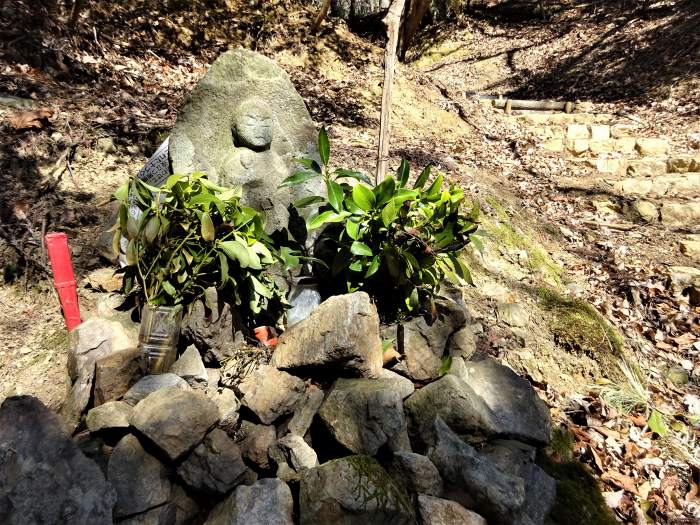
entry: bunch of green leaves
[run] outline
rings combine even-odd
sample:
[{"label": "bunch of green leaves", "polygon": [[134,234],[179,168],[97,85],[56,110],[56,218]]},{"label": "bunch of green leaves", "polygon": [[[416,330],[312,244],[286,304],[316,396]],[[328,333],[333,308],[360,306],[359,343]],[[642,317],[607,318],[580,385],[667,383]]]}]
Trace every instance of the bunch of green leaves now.
[{"label": "bunch of green leaves", "polygon": [[224,299],[239,306],[244,317],[253,318],[269,307],[282,307],[282,294],[266,270],[280,260],[264,229],[264,219],[258,211],[240,205],[240,191],[214,185],[202,172],[189,175],[171,175],[162,187],[154,187],[135,177],[115,192],[114,199],[120,202],[119,217],[114,227],[114,247],[118,250],[122,236],[128,240],[125,253],[127,265],[124,269],[123,293],[144,299],[152,305],[188,304],[202,296],[207,288],[216,287]]},{"label": "bunch of green leaves", "polygon": [[[474,235],[477,231],[478,205],[473,205],[465,213],[466,196],[462,190],[452,185],[445,189],[443,175],[439,174],[431,180],[431,165],[427,166],[409,187],[409,163],[403,159],[395,176],[390,176],[373,187],[368,178],[359,172],[329,167],[330,149],[325,129],[320,130],[318,142],[321,164],[311,159],[298,159],[303,168],[285,180],[282,185],[298,184],[315,177],[323,177],[328,197],[310,196],[294,203],[298,207],[320,204],[318,212],[307,221],[308,230],[323,228],[316,245],[314,255],[327,263],[331,270],[321,273],[329,293],[344,293],[362,289],[371,294],[384,314],[395,315],[412,311],[427,300],[432,302],[445,276],[458,284],[471,283],[469,270],[460,257],[460,252],[470,242],[481,244]],[[357,179],[353,185],[348,179]]]}]

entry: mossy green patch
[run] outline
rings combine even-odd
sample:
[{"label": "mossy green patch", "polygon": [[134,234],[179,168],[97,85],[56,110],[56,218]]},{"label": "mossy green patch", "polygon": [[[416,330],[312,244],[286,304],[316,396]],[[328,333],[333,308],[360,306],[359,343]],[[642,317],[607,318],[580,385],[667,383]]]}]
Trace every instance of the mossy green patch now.
[{"label": "mossy green patch", "polygon": [[600,362],[604,361],[610,365],[610,370],[616,370],[617,358],[623,357],[624,353],[623,339],[615,329],[588,303],[582,300],[568,298],[548,288],[540,287],[536,289],[536,297],[541,308],[550,313],[549,324],[557,343],[573,350],[581,352]]},{"label": "mossy green patch", "polygon": [[547,525],[618,525],[607,506],[594,476],[586,466],[576,460],[556,462],[541,453],[538,462],[545,472],[556,480],[556,496],[555,503],[546,521]]},{"label": "mossy green patch", "polygon": [[496,216],[496,220],[492,220],[487,216],[482,216],[482,227],[488,237],[499,247],[505,251],[514,253],[523,251],[527,253],[527,259],[522,263],[532,271],[540,275],[544,281],[556,286],[560,285],[563,272],[561,266],[554,261],[545,248],[515,226],[505,209],[492,197],[486,197],[486,201],[492,208]]},{"label": "mossy green patch", "polygon": [[379,509],[386,511],[390,502],[401,507],[407,516],[414,516],[413,509],[407,494],[403,488],[396,484],[376,460],[368,456],[360,455],[355,455],[337,461],[347,461],[357,473],[358,484],[357,489],[362,495],[365,507],[371,502]]},{"label": "mossy green patch", "polygon": [[52,332],[44,338],[41,344],[41,349],[46,351],[67,350],[69,346],[69,333],[65,329],[61,328]]},{"label": "mossy green patch", "polygon": [[452,59],[457,59],[467,54],[469,50],[468,46],[463,42],[445,40],[434,45],[425,50],[419,59],[415,63],[417,67],[422,68],[432,65],[449,56]]}]

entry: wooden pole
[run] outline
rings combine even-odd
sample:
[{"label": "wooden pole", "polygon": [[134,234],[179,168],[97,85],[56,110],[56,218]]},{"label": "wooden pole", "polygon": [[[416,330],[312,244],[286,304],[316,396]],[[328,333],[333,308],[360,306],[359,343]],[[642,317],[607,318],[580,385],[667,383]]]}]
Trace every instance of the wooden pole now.
[{"label": "wooden pole", "polygon": [[387,44],[385,49],[384,66],[384,76],[381,109],[379,142],[375,185],[384,180],[386,169],[386,163],[389,153],[390,131],[390,121],[393,81],[399,33],[401,22],[401,17],[406,0],[393,0],[383,21],[387,29]]}]

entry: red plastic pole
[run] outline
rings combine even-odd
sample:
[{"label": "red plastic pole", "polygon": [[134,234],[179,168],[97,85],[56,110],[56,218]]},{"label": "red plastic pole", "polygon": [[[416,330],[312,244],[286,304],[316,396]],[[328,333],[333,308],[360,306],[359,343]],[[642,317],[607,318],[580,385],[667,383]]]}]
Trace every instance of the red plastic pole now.
[{"label": "red plastic pole", "polygon": [[68,245],[66,233],[50,233],[45,236],[45,242],[48,252],[54,277],[54,283],[59,296],[67,328],[70,331],[81,323],[77,293],[77,288]]}]

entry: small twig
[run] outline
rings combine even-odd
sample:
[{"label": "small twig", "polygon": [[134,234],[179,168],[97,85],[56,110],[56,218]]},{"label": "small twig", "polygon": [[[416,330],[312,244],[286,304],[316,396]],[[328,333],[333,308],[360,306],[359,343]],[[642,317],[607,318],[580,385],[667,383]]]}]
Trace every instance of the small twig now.
[{"label": "small twig", "polygon": [[626,231],[630,231],[636,228],[636,225],[632,224],[613,223],[609,223],[597,221],[582,221],[582,224],[589,226],[600,227],[604,227],[615,230]]}]

